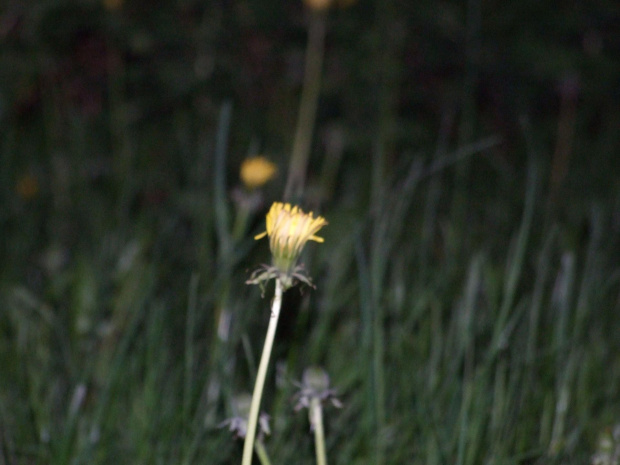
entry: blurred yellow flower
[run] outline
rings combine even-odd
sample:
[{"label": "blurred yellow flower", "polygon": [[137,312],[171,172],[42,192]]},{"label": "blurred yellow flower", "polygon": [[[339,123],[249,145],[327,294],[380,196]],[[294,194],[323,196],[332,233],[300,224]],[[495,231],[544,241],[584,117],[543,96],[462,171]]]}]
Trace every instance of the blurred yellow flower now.
[{"label": "blurred yellow flower", "polygon": [[311,240],[322,243],[324,239],[315,235],[322,227],[329,223],[321,216],[314,217],[312,212],[308,213],[303,212],[298,206],[292,206],[288,203],[274,202],[266,217],[266,231],[256,236],[256,241],[268,235],[270,242],[270,248],[273,259],[273,264],[283,275],[290,275],[293,271],[301,252],[307,241]]},{"label": "blurred yellow flower", "polygon": [[331,5],[332,4],[332,0],[303,0],[306,5],[306,6],[315,11],[324,11],[328,9]]},{"label": "blurred yellow flower", "polygon": [[245,159],[241,164],[240,175],[242,181],[248,190],[253,190],[262,186],[273,178],[277,172],[277,166],[266,158],[262,156],[256,156]]},{"label": "blurred yellow flower", "polygon": [[318,12],[323,12],[336,5],[340,8],[345,9],[357,2],[357,0],[303,0],[306,6],[312,10]]},{"label": "blurred yellow flower", "polygon": [[39,185],[38,181],[36,177],[30,174],[25,174],[20,177],[17,181],[15,188],[17,194],[25,200],[29,200],[33,198],[38,194],[39,190]]},{"label": "blurred yellow flower", "polygon": [[125,0],[103,0],[103,4],[105,8],[109,11],[116,11],[121,9],[123,5],[124,1]]}]

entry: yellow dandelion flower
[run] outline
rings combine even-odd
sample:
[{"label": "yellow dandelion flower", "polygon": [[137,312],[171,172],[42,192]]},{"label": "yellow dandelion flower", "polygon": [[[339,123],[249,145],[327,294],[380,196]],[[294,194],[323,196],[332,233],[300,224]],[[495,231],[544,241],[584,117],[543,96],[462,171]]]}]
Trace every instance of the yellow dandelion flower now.
[{"label": "yellow dandelion flower", "polygon": [[15,189],[19,196],[26,200],[30,200],[37,196],[39,189],[39,185],[38,181],[36,177],[30,174],[25,174],[19,178],[16,184]]},{"label": "yellow dandelion flower", "polygon": [[103,0],[103,4],[105,8],[109,11],[117,11],[121,9],[123,5],[124,1],[125,0]]},{"label": "yellow dandelion flower", "polygon": [[325,12],[333,6],[336,5],[340,8],[345,9],[357,2],[357,0],[303,0],[305,5],[310,9],[316,12]]},{"label": "yellow dandelion flower", "polygon": [[269,181],[274,178],[277,172],[277,166],[266,158],[262,156],[256,156],[245,159],[242,163],[240,171],[240,178],[248,190],[253,190],[262,186]]},{"label": "yellow dandelion flower", "polygon": [[273,265],[277,268],[281,275],[290,276],[305,245],[310,240],[323,243],[324,239],[315,235],[322,227],[329,223],[321,216],[314,217],[312,212],[308,213],[303,212],[298,206],[292,206],[288,203],[275,202],[270,209],[266,217],[266,231],[256,236],[256,241],[268,235],[273,259]]},{"label": "yellow dandelion flower", "polygon": [[303,0],[306,5],[306,6],[315,11],[325,11],[331,6],[332,2],[332,0]]}]

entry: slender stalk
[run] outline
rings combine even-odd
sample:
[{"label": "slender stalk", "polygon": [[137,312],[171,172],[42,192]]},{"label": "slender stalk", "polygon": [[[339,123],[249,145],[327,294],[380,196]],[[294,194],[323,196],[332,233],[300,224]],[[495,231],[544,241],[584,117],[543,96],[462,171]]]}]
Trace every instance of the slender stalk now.
[{"label": "slender stalk", "polygon": [[255,442],[255,450],[259,458],[261,465],[271,465],[270,459],[269,458],[266,452],[263,442],[260,439]]},{"label": "slender stalk", "polygon": [[275,295],[272,305],[271,315],[266,337],[260,362],[253,394],[248,421],[248,427],[245,439],[242,461],[242,465],[251,465],[252,461],[252,455],[260,406],[265,379],[274,340],[282,302],[283,287],[280,280],[276,279]]},{"label": "slender stalk", "polygon": [[232,231],[232,237],[233,241],[238,242],[244,236],[250,217],[250,210],[247,206],[243,205],[238,209],[237,214]]},{"label": "slender stalk", "polygon": [[322,410],[321,399],[315,396],[311,400],[310,413],[312,420],[312,424],[314,428],[315,444],[316,457],[317,465],[327,465],[325,446],[325,441],[323,425]]},{"label": "slender stalk", "polygon": [[306,53],[304,80],[298,117],[287,181],[284,196],[285,200],[289,201],[300,197],[303,192],[312,138],[314,131],[317,108],[321,85],[326,23],[326,18],[322,12],[311,12]]},{"label": "slender stalk", "polygon": [[185,338],[184,363],[184,380],[183,403],[183,416],[185,424],[189,424],[193,377],[194,363],[194,355],[193,333],[195,325],[197,304],[199,279],[197,273],[191,277],[186,319]]}]

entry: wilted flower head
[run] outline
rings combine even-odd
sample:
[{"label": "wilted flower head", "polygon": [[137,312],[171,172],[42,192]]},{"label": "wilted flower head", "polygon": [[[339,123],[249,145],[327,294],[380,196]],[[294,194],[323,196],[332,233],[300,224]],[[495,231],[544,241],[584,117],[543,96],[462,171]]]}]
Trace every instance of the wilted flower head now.
[{"label": "wilted flower head", "polygon": [[607,428],[600,433],[595,454],[591,457],[591,465],[618,465],[620,462],[620,424],[616,424],[613,429]]},{"label": "wilted flower head", "polygon": [[[247,431],[247,425],[252,397],[247,393],[243,393],[236,396],[233,400],[233,406],[234,416],[226,420],[219,425],[219,427],[223,427],[227,426],[230,432],[231,430],[237,438],[245,438]],[[259,433],[260,437],[270,434],[269,417],[266,413],[261,413],[259,417]]]},{"label": "wilted flower head", "polygon": [[308,408],[311,430],[315,428],[315,423],[322,415],[318,414],[317,410],[321,410],[323,405],[329,403],[338,409],[344,406],[336,396],[336,390],[330,387],[330,380],[328,374],[320,367],[308,367],[304,372],[302,383],[294,383],[300,388],[294,397],[296,403],[294,409],[298,411],[304,408]]},{"label": "wilted flower head", "polygon": [[241,164],[240,175],[242,181],[248,190],[253,190],[262,186],[273,178],[277,172],[277,166],[266,158],[262,156],[256,156],[245,159]]}]

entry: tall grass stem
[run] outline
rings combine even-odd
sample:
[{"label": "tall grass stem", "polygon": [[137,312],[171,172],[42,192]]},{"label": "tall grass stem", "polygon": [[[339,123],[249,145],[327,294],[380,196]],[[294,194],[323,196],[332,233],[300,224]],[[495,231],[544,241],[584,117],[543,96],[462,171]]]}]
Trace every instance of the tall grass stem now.
[{"label": "tall grass stem", "polygon": [[326,24],[326,17],[321,13],[313,11],[310,21],[305,62],[305,72],[298,117],[287,181],[283,198],[287,201],[298,199],[303,193],[312,138],[314,131],[318,102],[321,86]]},{"label": "tall grass stem", "polygon": [[195,326],[198,292],[199,276],[195,273],[191,278],[187,309],[185,333],[184,364],[183,418],[187,422],[189,421],[191,398],[193,379],[194,355],[193,334],[193,330]]}]

